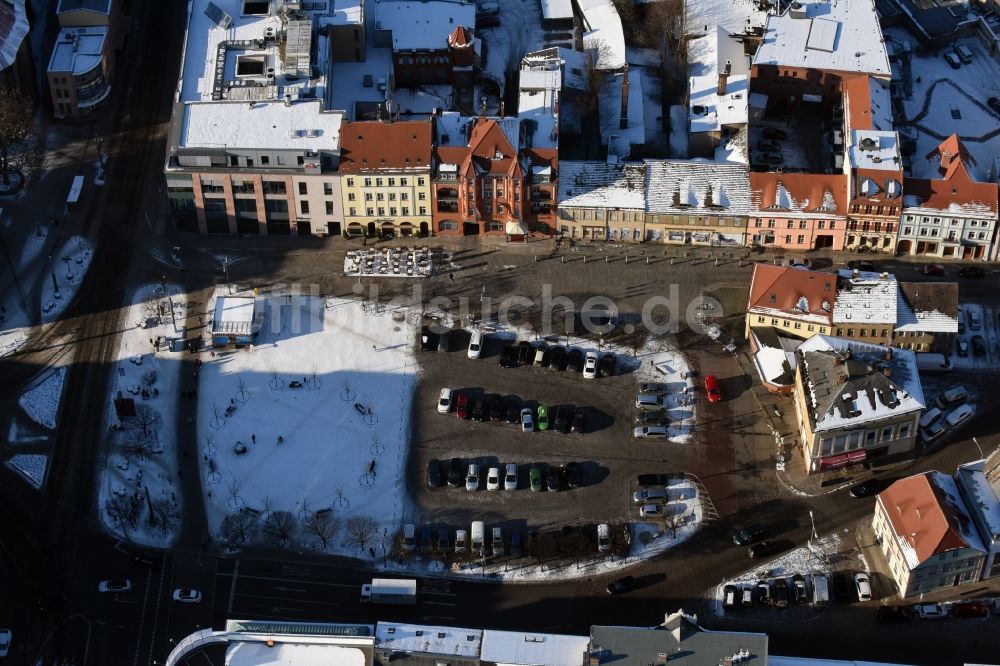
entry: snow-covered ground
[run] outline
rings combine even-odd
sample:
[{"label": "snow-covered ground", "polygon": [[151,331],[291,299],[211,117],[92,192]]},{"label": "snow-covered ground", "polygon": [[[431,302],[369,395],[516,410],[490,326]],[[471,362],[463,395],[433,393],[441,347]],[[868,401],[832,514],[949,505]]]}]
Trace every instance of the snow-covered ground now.
[{"label": "snow-covered ground", "polygon": [[[41,302],[41,318],[43,323],[53,322],[59,318],[75,295],[89,266],[93,252],[91,244],[88,240],[80,236],[74,236],[68,240],[58,252],[53,255],[52,265],[43,280]],[[52,275],[54,275],[57,285],[53,286]]]},{"label": "snow-covered ground", "polygon": [[40,489],[44,481],[47,465],[48,456],[41,454],[37,454],[17,453],[10,457],[8,461],[6,462],[7,466],[19,473],[36,489]]},{"label": "snow-covered ground", "polygon": [[34,422],[50,430],[55,428],[66,372],[66,367],[59,367],[45,373],[19,397],[19,405]]},{"label": "snow-covered ground", "polygon": [[[176,430],[179,373],[178,352],[154,351],[151,341],[159,337],[168,338],[176,335],[170,312],[170,300],[178,321],[182,321],[187,303],[176,286],[167,285],[168,301],[159,285],[146,285],[137,289],[131,299],[113,373],[114,380],[109,397],[121,396],[133,399],[147,426],[144,435],[141,423],[134,421],[121,424],[121,429],[110,430],[119,424],[113,400],[108,400],[107,420],[110,448],[99,481],[99,504],[105,524],[112,533],[140,544],[165,547],[174,541],[180,527],[181,490],[176,482],[177,463]],[[149,501],[168,516],[165,525],[150,525],[147,518]],[[114,518],[112,514],[120,514],[127,509],[135,516],[134,524]]]},{"label": "snow-covered ground", "polygon": [[541,25],[541,7],[538,0],[506,0],[499,3],[500,13],[500,25],[496,27],[487,27],[479,30],[478,35],[487,47],[482,72],[502,85],[505,79],[504,75],[507,64],[512,57],[518,64],[525,53],[545,48],[545,33]]},{"label": "snow-covered ground", "polygon": [[[415,331],[404,310],[367,312],[359,302],[306,296],[259,298],[257,311],[264,313],[263,327],[252,348],[220,351],[203,366],[199,379],[198,446],[210,528],[225,541],[235,541],[224,536],[241,509],[248,509],[260,520],[251,530],[255,542],[284,541],[327,552],[369,557],[347,538],[350,520],[372,519],[380,532],[394,534],[412,512],[404,487],[404,463],[409,442],[410,405],[418,367],[411,354]],[[319,511],[339,525],[339,531],[324,545],[303,526]],[[294,526],[286,540],[268,534],[268,519],[283,511],[291,515]]]},{"label": "snow-covered ground", "polygon": [[674,341],[650,339],[639,355],[642,364],[637,372],[637,379],[641,382],[648,381],[666,384],[667,390],[668,440],[675,443],[684,443],[690,439],[694,431],[697,386],[686,358],[680,351],[673,347]]}]

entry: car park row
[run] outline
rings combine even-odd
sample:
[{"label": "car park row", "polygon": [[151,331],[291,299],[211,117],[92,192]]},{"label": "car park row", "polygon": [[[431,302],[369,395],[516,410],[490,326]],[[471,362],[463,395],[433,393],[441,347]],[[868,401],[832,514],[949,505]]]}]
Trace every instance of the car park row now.
[{"label": "car park row", "polygon": [[[454,530],[446,526],[433,527],[428,525],[418,527],[412,523],[404,525],[400,538],[400,549],[406,553],[416,553],[450,559],[500,557],[520,558],[526,555],[530,556],[555,555],[559,545],[536,531],[528,531],[526,539],[521,531],[505,529],[501,526],[491,526],[488,531],[484,521],[471,521],[470,529],[459,528]],[[574,549],[592,549],[601,554],[610,552],[615,541],[627,549],[630,538],[627,528],[603,523],[595,526],[565,526],[560,533],[564,548],[572,541]]]},{"label": "car park row", "polygon": [[446,414],[454,410],[457,417],[461,419],[472,419],[479,422],[494,421],[505,421],[510,424],[520,424],[522,432],[544,431],[552,429],[564,434],[585,432],[586,418],[586,409],[568,405],[560,405],[555,408],[554,417],[550,422],[551,407],[540,403],[534,408],[525,405],[519,397],[511,395],[506,397],[494,394],[444,388],[440,393],[437,405],[438,413]]}]

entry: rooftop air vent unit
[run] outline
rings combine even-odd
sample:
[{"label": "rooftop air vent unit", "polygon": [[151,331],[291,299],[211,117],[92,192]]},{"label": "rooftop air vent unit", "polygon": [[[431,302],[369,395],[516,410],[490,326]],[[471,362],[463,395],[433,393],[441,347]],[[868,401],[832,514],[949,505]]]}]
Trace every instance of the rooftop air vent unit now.
[{"label": "rooftop air vent unit", "polygon": [[860,149],[864,151],[874,150],[878,148],[878,143],[876,139],[872,137],[865,137],[860,140],[859,145]]},{"label": "rooftop air vent unit", "polygon": [[308,129],[305,133],[307,138],[315,138],[319,136],[319,130],[317,129]]},{"label": "rooftop air vent unit", "polygon": [[802,19],[806,18],[806,11],[805,7],[802,3],[798,2],[793,2],[789,8],[789,15],[791,18]]}]

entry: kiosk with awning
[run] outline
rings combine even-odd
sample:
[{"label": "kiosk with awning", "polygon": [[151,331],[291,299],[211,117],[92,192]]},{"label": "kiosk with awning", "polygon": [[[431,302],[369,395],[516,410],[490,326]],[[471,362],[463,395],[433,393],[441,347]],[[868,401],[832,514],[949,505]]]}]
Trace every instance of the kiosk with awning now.
[{"label": "kiosk with awning", "polygon": [[215,311],[211,331],[213,346],[225,346],[232,345],[239,347],[250,345],[262,326],[263,314],[256,312],[255,298],[251,296],[219,296],[216,300]]}]

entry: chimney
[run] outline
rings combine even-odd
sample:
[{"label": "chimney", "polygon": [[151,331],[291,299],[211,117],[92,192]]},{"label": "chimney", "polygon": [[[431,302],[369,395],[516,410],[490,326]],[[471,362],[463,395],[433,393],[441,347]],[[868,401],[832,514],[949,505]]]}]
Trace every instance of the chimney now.
[{"label": "chimney", "polygon": [[382,109],[382,103],[378,103],[377,108],[377,115],[379,122],[383,122]]},{"label": "chimney", "polygon": [[505,107],[504,102],[502,99],[499,104],[499,114],[500,118],[504,118],[505,116]]},{"label": "chimney", "polygon": [[727,93],[727,87],[728,77],[731,72],[731,60],[727,60],[724,68],[719,72],[718,81],[717,93],[720,97]]},{"label": "chimney", "polygon": [[893,357],[893,350],[890,346],[890,348],[888,348],[885,354],[884,359],[887,361],[892,361]]},{"label": "chimney", "polygon": [[838,385],[842,385],[846,383],[847,377],[845,374],[839,374],[838,377],[837,381]]},{"label": "chimney", "polygon": [[393,106],[391,100],[386,100],[386,113],[389,123],[391,123],[393,119]]},{"label": "chimney", "polygon": [[834,359],[834,366],[838,366],[842,365],[843,361],[843,359],[839,356],[835,356]]},{"label": "chimney", "polygon": [[292,106],[292,98],[290,94],[286,94],[284,98],[284,106],[288,107]]},{"label": "chimney", "polygon": [[852,274],[854,278],[858,278],[860,273],[859,269],[853,269],[853,273]]},{"label": "chimney", "polygon": [[892,368],[890,367],[887,367],[883,368],[882,373],[885,377],[890,378],[891,378],[892,374]]},{"label": "chimney", "polygon": [[888,273],[886,272],[882,272],[880,275],[880,279],[883,281],[887,281],[888,277]]},{"label": "chimney", "polygon": [[628,128],[628,102],[629,90],[628,67],[627,62],[623,68],[623,74],[622,93],[620,119],[620,129],[624,130]]}]

